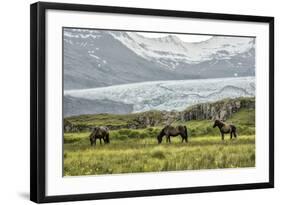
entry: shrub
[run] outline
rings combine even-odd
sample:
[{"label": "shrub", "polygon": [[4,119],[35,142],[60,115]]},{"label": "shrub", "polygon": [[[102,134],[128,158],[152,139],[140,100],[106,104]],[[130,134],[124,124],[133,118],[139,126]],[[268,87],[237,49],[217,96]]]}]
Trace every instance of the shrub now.
[{"label": "shrub", "polygon": [[118,131],[120,135],[127,135],[128,136],[130,134],[131,130],[127,129],[121,129]]},{"label": "shrub", "polygon": [[138,138],[139,136],[139,132],[138,131],[134,131],[132,129],[128,135],[129,138]]},{"label": "shrub", "polygon": [[126,135],[119,135],[118,138],[120,140],[124,140],[128,138],[128,136]]},{"label": "shrub", "polygon": [[145,138],[149,137],[149,134],[145,132],[141,132],[140,134],[139,132],[139,137],[141,138]]},{"label": "shrub", "polygon": [[150,127],[146,129],[148,132],[152,132],[154,129],[151,127]]}]

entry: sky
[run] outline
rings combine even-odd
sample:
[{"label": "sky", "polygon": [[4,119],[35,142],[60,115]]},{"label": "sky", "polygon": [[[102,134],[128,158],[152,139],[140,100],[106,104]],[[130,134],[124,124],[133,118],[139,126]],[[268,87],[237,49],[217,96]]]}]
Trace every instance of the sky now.
[{"label": "sky", "polygon": [[172,34],[154,33],[142,32],[138,32],[138,34],[146,37],[153,38],[166,37],[164,36],[172,35],[176,36],[182,40],[182,41],[187,42],[199,42],[207,40],[211,38],[213,36],[203,35],[198,35],[182,34]]}]

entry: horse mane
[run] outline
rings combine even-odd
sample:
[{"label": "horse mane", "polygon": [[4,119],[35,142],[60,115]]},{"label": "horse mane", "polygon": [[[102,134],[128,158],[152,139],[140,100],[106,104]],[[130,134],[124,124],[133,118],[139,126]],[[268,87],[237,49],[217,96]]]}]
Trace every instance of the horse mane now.
[{"label": "horse mane", "polygon": [[224,120],[216,120],[221,124],[225,124],[226,123],[222,121]]},{"label": "horse mane", "polygon": [[220,125],[218,126],[222,126],[221,127],[227,124],[221,120],[217,119],[215,121]]}]

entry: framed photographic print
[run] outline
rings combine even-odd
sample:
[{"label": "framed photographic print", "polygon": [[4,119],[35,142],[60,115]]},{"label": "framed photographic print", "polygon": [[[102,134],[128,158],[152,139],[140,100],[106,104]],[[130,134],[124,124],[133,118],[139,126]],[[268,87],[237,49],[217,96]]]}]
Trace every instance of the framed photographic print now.
[{"label": "framed photographic print", "polygon": [[31,154],[30,199],[35,202],[53,202],[176,194],[266,188],[274,188],[274,17],[269,17],[163,10],[40,2],[31,5]]}]

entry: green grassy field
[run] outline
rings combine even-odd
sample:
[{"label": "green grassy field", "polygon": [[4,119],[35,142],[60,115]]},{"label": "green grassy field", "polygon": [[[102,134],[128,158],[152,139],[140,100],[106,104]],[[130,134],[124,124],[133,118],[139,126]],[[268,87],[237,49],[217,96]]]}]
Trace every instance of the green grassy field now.
[{"label": "green grassy field", "polygon": [[[238,131],[238,139],[229,140],[229,135],[226,135],[225,140],[221,141],[220,135],[218,129],[212,129],[213,121],[207,120],[200,120],[184,122],[174,122],[174,125],[179,124],[187,126],[190,137],[188,143],[181,143],[180,137],[171,138],[172,144],[167,144],[164,139],[161,145],[157,143],[156,137],[162,126],[139,129],[118,129],[110,131],[110,144],[104,145],[100,145],[98,140],[96,147],[91,147],[88,136],[91,132],[64,133],[64,175],[67,176],[126,173],[189,170],[226,168],[247,167],[255,167],[255,110],[250,110],[242,109],[233,115],[228,121],[236,124]],[[114,120],[110,123],[126,123],[121,116],[113,119],[110,115],[97,115],[99,116],[76,117],[77,122],[94,123],[101,125],[105,122],[109,123],[110,120]],[[129,120],[128,116],[124,116],[124,119]]]},{"label": "green grassy field", "polygon": [[[255,137],[252,135],[247,135],[239,136],[239,139],[230,141],[230,140],[221,141],[218,136],[208,136],[192,138],[188,144],[179,142],[179,138],[172,138],[172,144],[163,143],[159,146],[156,142],[156,139],[152,138],[120,140],[112,140],[112,143],[108,145],[98,145],[93,148],[89,146],[88,133],[82,133],[78,135],[68,134],[64,137],[72,142],[65,144],[64,159],[64,175],[67,176],[123,173],[144,172],[172,171],[179,170],[211,169],[220,168],[252,167],[255,166]],[[76,138],[80,139],[75,141],[69,140]]]}]

